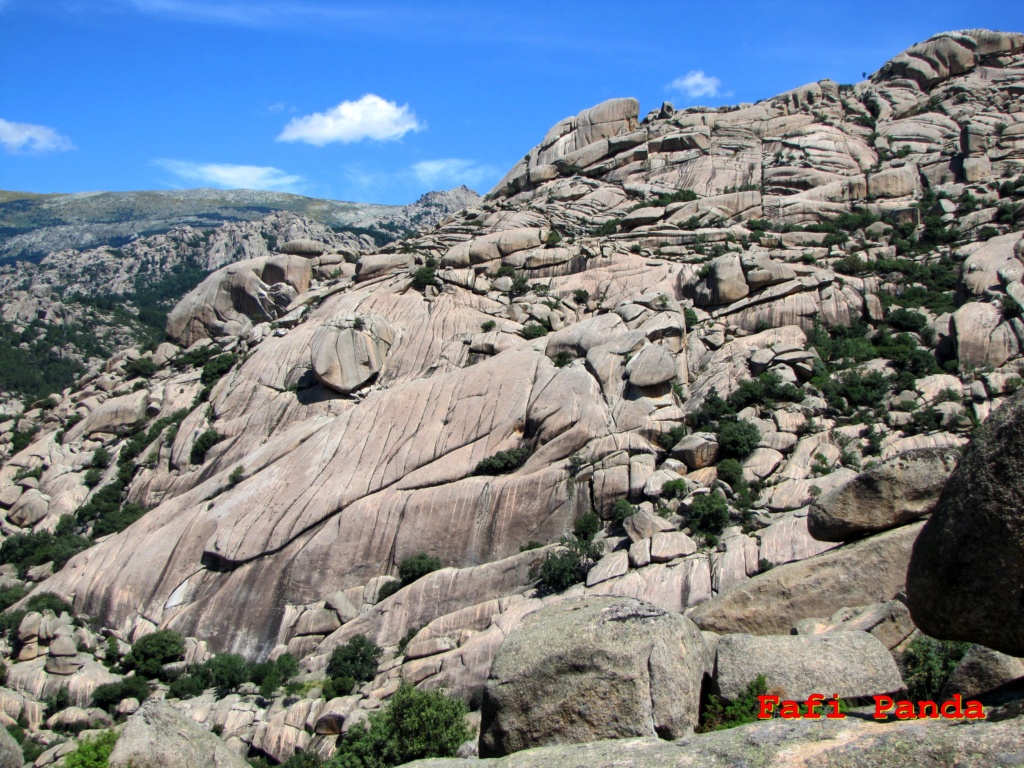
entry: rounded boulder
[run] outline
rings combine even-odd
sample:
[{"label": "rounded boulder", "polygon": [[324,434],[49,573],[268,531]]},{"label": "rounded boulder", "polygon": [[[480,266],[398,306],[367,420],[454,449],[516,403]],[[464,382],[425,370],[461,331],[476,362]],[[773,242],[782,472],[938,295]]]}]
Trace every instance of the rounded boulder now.
[{"label": "rounded boulder", "polygon": [[1013,656],[1024,656],[1024,467],[1024,390],[1012,396],[977,429],[946,485],[936,507],[915,542],[907,573],[907,601],[915,624],[925,633],[934,637],[975,642]]},{"label": "rounded boulder", "polygon": [[589,742],[602,739],[646,736],[673,739],[689,734],[697,723],[702,681],[711,661],[701,633],[689,619],[632,598],[592,596],[555,603],[531,615],[508,637],[495,659],[483,694],[480,757],[499,756],[544,744]]}]

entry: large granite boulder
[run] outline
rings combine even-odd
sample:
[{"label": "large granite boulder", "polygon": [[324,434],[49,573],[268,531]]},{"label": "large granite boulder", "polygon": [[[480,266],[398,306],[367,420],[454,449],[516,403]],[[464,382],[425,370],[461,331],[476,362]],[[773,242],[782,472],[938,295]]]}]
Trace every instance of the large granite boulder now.
[{"label": "large granite boulder", "polygon": [[282,315],[297,293],[308,290],[312,274],[310,259],[292,255],[277,255],[238,262],[216,271],[185,296],[168,315],[166,332],[169,339],[185,347],[205,338],[247,334],[256,323],[273,321]]},{"label": "large granite boulder", "polygon": [[972,641],[1014,656],[1024,655],[1024,471],[1024,390],[1011,397],[974,433],[962,459],[948,481],[937,506],[915,543],[907,574],[907,593],[912,616],[919,629],[934,637]]},{"label": "large granite boulder", "polygon": [[972,699],[1019,679],[1024,679],[1024,659],[1006,655],[980,645],[973,645],[962,658],[947,680],[940,697],[945,700],[957,693],[961,694],[965,700]]},{"label": "large granite boulder", "polygon": [[587,597],[553,604],[531,615],[507,639],[495,659],[486,686],[482,708],[480,755],[497,756],[545,744],[640,736],[678,738],[691,732],[697,721],[701,684],[710,660],[701,632],[687,619],[631,598]]},{"label": "large granite boulder", "polygon": [[722,636],[718,642],[715,672],[715,682],[721,695],[730,700],[737,699],[757,676],[764,675],[769,689],[780,689],[785,692],[784,698],[804,700],[812,693],[823,694],[826,698],[836,693],[843,698],[856,698],[893,693],[903,688],[903,682],[892,656],[883,644],[865,631],[847,631],[807,636],[774,635],[761,637],[743,634]]},{"label": "large granite boulder", "polygon": [[109,758],[109,768],[248,768],[248,763],[219,738],[180,713],[167,703],[149,700],[129,718]]},{"label": "large granite boulder", "polygon": [[890,600],[904,589],[907,565],[913,543],[924,523],[915,523],[828,551],[803,560],[774,567],[731,590],[696,607],[689,615],[700,628],[720,633],[787,634],[800,620],[830,615],[840,608]]},{"label": "large granite boulder", "polygon": [[959,457],[959,451],[951,448],[913,450],[897,455],[858,475],[847,483],[821,496],[812,504],[808,518],[808,529],[814,538],[824,541],[844,541],[864,534],[892,528],[918,518],[931,511]]},{"label": "large granite boulder", "polygon": [[384,367],[386,355],[394,340],[394,329],[385,319],[374,315],[366,318],[358,317],[351,321],[336,325],[324,325],[314,333],[311,343],[311,359],[314,375],[324,385],[343,394],[349,394],[375,380]]}]

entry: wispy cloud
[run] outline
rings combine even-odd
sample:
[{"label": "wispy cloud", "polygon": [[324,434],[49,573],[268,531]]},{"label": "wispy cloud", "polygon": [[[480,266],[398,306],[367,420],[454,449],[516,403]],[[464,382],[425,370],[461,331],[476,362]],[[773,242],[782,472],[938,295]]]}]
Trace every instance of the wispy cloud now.
[{"label": "wispy cloud", "polygon": [[31,153],[38,154],[57,151],[64,151],[76,149],[70,139],[62,135],[52,128],[46,126],[26,123],[12,122],[0,119],[0,144],[9,153]]},{"label": "wispy cloud", "polygon": [[371,5],[339,7],[330,3],[275,0],[250,1],[230,0],[120,0],[139,12],[197,22],[238,25],[252,27],[280,26],[287,24],[299,24],[318,21],[333,21],[338,22],[367,21],[381,16],[380,10]]},{"label": "wispy cloud", "polygon": [[668,85],[669,89],[684,93],[693,99],[705,96],[718,96],[720,91],[721,82],[719,78],[707,75],[703,70],[694,70],[681,77],[675,79]]},{"label": "wispy cloud", "polygon": [[497,169],[468,159],[448,158],[417,162],[411,168],[412,175],[419,181],[434,188],[456,186],[462,184],[472,187],[477,187],[489,181],[493,183],[500,174]]},{"label": "wispy cloud", "polygon": [[285,127],[276,140],[289,142],[300,141],[320,147],[333,142],[350,143],[368,139],[379,141],[398,140],[408,132],[423,130],[426,126],[419,122],[407,105],[400,106],[373,94],[368,94],[356,101],[345,101],[324,113],[317,113],[292,119]]},{"label": "wispy cloud", "polygon": [[273,167],[229,164],[201,163],[169,159],[159,159],[153,162],[187,183],[210,185],[226,189],[247,189],[295,192],[301,189],[304,179],[300,176],[291,174]]}]

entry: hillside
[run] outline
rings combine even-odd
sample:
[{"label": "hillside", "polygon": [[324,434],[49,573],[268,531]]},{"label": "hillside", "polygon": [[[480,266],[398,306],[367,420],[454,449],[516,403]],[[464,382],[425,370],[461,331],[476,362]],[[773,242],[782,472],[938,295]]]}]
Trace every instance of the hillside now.
[{"label": "hillside", "polygon": [[[931,763],[990,765],[1021,751],[1020,702],[990,701],[993,722],[959,727],[857,721],[816,737],[801,728],[748,725],[747,737],[691,736],[717,725],[716,705],[750,696],[760,676],[797,698],[821,691],[864,704],[874,695],[937,697],[946,683],[980,696],[1024,676],[1024,620],[995,606],[1023,601],[1024,539],[1019,504],[1017,442],[1001,453],[997,438],[1018,441],[1024,338],[1024,35],[971,30],[941,34],[893,58],[860,84],[814,82],[752,105],[676,111],[668,102],[642,116],[636,99],[615,98],[556,123],[484,199],[416,235],[350,252],[310,224],[295,247],[226,260],[167,314],[166,341],[151,349],[128,348],[60,394],[0,423],[3,562],[10,589],[8,698],[36,732],[44,723],[41,701],[66,688],[70,703],[86,708],[99,683],[115,682],[140,659],[125,654],[148,636],[180,642],[148,675],[172,708],[213,729],[241,754],[284,762],[300,751],[324,759],[358,748],[339,736],[414,686],[442,690],[480,710],[478,749],[502,765],[745,764],[750,744],[762,738],[764,765],[803,765],[796,752],[844,764],[908,764],[932,742]],[[909,590],[907,567],[926,542],[942,554],[975,547],[997,564],[1005,585],[945,573],[934,551]],[[285,658],[292,687],[256,689],[269,673],[214,686],[210,654],[249,663]],[[949,580],[960,581],[978,615],[936,619]],[[954,522],[972,511],[964,450],[972,476],[985,475],[977,528]],[[67,614],[25,600],[28,588],[67,601]],[[528,747],[629,737],[647,740],[523,752]],[[361,673],[337,660],[377,645]],[[988,688],[957,663],[982,656]],[[922,522],[936,508],[944,527]]]},{"label": "hillside", "polygon": [[[444,192],[430,192],[408,206],[375,206],[319,200],[268,192],[196,190],[180,192],[105,193],[57,196],[37,196],[0,203],[0,219],[23,232],[0,240],[0,408],[14,407],[12,400],[35,401],[69,386],[90,367],[131,346],[151,347],[162,340],[167,311],[211,271],[235,261],[265,256],[291,240],[312,238],[353,259],[418,228],[429,228],[479,197],[464,187]],[[26,256],[27,242],[36,250]]]},{"label": "hillside", "polygon": [[270,191],[197,189],[129,192],[93,192],[45,195],[0,191],[0,265],[16,261],[38,261],[50,253],[64,249],[85,250],[102,246],[119,247],[138,237],[163,234],[174,228],[188,226],[197,229],[212,228],[228,222],[253,222],[276,212],[289,212],[338,230],[349,228],[370,230],[385,238],[435,224],[448,213],[474,200],[476,196],[463,187],[447,193],[429,193],[408,206],[390,206],[326,200]]}]

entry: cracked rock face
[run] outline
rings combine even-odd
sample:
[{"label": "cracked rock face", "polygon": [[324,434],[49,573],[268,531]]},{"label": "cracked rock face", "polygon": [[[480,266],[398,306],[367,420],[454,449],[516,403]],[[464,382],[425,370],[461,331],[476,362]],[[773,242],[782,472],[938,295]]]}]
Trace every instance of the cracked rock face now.
[{"label": "cracked rock face", "polygon": [[712,662],[700,632],[688,619],[635,599],[589,597],[557,603],[534,613],[505,641],[490,670],[482,708],[480,751],[482,757],[498,756],[551,743],[581,742],[635,736],[658,736],[670,740],[689,734],[696,725],[702,679]]}]

